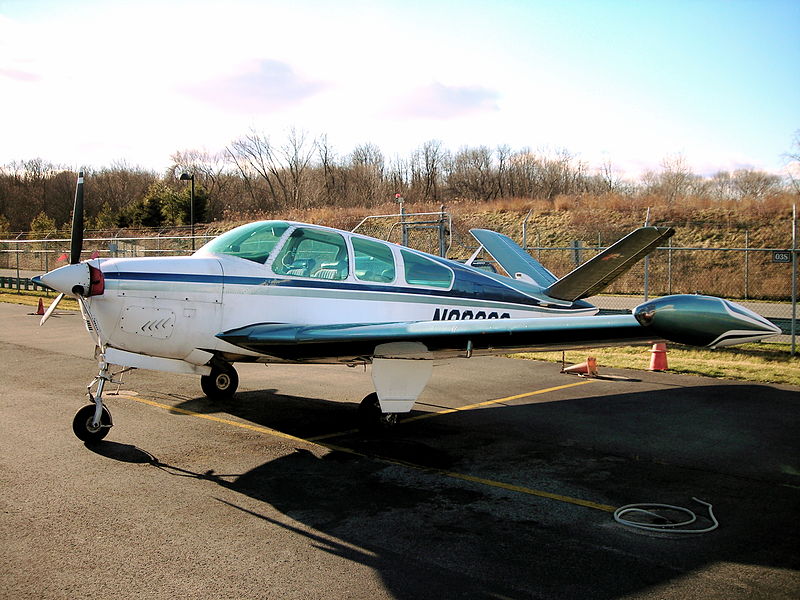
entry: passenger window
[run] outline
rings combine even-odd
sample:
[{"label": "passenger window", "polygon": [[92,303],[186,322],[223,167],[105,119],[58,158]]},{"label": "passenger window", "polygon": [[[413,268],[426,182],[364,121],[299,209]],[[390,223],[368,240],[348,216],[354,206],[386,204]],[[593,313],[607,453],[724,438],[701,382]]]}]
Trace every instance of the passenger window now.
[{"label": "passenger window", "polygon": [[444,288],[448,288],[452,285],[453,275],[451,270],[444,266],[432,260],[401,249],[401,253],[403,257],[405,278],[408,283],[414,285],[423,285]]},{"label": "passenger window", "polygon": [[307,228],[299,228],[292,232],[272,265],[273,271],[278,274],[335,280],[342,280],[347,278],[349,273],[347,248],[343,237],[337,233]]},{"label": "passenger window", "polygon": [[395,279],[395,268],[393,255],[391,249],[386,244],[360,238],[351,237],[354,253],[354,272],[357,279],[363,281],[389,283]]}]

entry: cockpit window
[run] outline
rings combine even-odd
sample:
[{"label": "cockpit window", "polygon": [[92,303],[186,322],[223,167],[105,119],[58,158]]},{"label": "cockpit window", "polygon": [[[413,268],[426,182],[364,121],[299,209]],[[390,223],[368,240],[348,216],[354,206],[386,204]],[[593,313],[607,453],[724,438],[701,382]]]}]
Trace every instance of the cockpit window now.
[{"label": "cockpit window", "polygon": [[347,278],[349,273],[349,265],[347,248],[343,237],[336,233],[323,230],[302,227],[293,231],[272,264],[273,271],[277,274],[335,280],[342,280]]},{"label": "cockpit window", "polygon": [[281,237],[289,227],[288,223],[277,221],[261,221],[237,227],[221,235],[207,243],[201,250],[208,253],[230,255],[263,264]]}]

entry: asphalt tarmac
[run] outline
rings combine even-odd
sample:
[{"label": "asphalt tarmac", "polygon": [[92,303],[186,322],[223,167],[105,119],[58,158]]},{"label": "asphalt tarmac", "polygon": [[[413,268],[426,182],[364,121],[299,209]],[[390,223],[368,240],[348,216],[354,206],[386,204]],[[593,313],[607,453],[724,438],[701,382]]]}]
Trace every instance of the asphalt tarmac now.
[{"label": "asphalt tarmac", "polygon": [[[87,447],[73,436],[71,422],[97,369],[92,342],[76,313],[59,312],[42,329],[27,306],[0,304],[0,598],[538,598],[579,599],[800,598],[800,435],[800,388],[602,368],[602,350],[596,352],[601,373],[615,378],[593,380],[560,374],[558,365],[502,358],[459,359],[439,364],[415,411],[386,436],[367,436],[353,431],[358,401],[372,390],[369,373],[358,367],[239,365],[240,391],[233,401],[214,405],[202,395],[197,377],[142,371],[125,373],[119,394],[106,397],[116,423],[103,443]],[[613,509],[629,503],[654,502],[683,506],[697,512],[696,529],[712,526],[707,508],[691,497],[711,503],[720,527],[705,534],[649,533],[614,522]]]}]

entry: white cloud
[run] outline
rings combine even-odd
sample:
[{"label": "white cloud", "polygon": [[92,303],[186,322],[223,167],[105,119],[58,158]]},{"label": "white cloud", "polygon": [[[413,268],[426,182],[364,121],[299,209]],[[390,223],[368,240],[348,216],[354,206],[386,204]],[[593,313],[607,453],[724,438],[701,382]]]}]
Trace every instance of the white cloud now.
[{"label": "white cloud", "polygon": [[499,110],[498,103],[499,94],[495,91],[478,85],[456,86],[450,86],[435,82],[425,86],[421,86],[406,94],[402,95],[394,107],[390,108],[388,112],[390,116],[407,118],[448,119],[478,113],[495,111]]},{"label": "white cloud", "polygon": [[189,94],[222,109],[236,112],[257,113],[274,111],[289,107],[324,90],[328,86],[324,83],[307,79],[297,74],[290,64],[275,60],[264,59],[249,62],[240,72],[201,83],[188,85],[183,89]]}]

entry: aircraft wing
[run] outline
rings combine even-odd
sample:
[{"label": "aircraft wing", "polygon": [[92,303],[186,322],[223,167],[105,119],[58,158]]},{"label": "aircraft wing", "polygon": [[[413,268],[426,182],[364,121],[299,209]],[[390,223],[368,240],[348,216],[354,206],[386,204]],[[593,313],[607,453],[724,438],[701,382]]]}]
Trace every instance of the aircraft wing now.
[{"label": "aircraft wing", "polygon": [[635,308],[632,314],[596,316],[454,321],[434,321],[308,325],[265,323],[254,324],[217,334],[218,338],[237,346],[280,359],[297,361],[336,358],[346,361],[353,358],[372,358],[378,345],[394,342],[421,342],[429,352],[442,355],[498,354],[504,351],[541,350],[607,346],[621,344],[668,341],[712,348],[757,340],[780,334],[781,329],[750,310],[724,299],[697,295],[674,295],[651,300]]},{"label": "aircraft wing", "polygon": [[573,301],[591,296],[603,290],[612,282],[627,271],[642,258],[654,250],[664,241],[674,235],[675,229],[662,227],[643,227],[635,230],[623,238],[548,287],[544,292],[550,296],[562,300]]},{"label": "aircraft wing", "polygon": [[218,338],[240,347],[285,360],[306,360],[338,357],[347,358],[372,356],[377,345],[393,342],[421,342],[433,354],[495,354],[501,351],[543,350],[658,341],[662,338],[639,324],[633,315],[613,315],[581,317],[551,317],[520,319],[400,322],[369,324],[310,325],[306,326],[266,323],[256,324],[218,334]]}]

